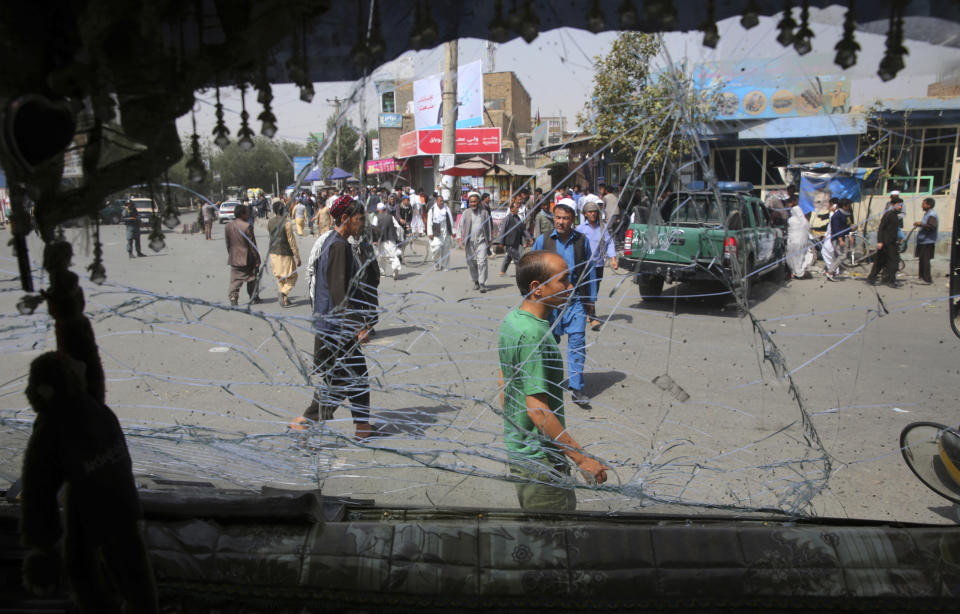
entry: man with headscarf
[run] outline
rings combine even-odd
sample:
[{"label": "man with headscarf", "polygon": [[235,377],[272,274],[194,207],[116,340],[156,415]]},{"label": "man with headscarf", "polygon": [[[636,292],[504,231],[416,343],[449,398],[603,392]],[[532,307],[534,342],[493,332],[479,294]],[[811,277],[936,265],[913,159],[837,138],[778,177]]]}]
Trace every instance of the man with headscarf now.
[{"label": "man with headscarf", "polygon": [[435,270],[449,270],[449,254],[452,242],[454,222],[450,209],[446,206],[443,198],[439,193],[435,193],[436,201],[427,214],[427,222],[426,229]]},{"label": "man with headscarf", "polygon": [[362,298],[359,280],[362,276],[361,267],[348,240],[360,236],[366,223],[362,205],[347,195],[337,198],[330,210],[335,228],[319,238],[312,252],[309,271],[314,279],[309,285],[313,295],[314,334],[314,368],[322,383],[314,392],[313,399],[303,414],[290,424],[291,430],[304,431],[317,421],[332,419],[337,407],[350,400],[356,439],[364,439],[372,434],[369,419],[370,395],[367,365],[360,346],[368,340],[369,330],[366,325],[367,304]]},{"label": "man with headscarf", "polygon": [[481,204],[481,198],[479,194],[471,191],[468,195],[468,209],[462,214],[460,232],[460,245],[464,247],[469,272],[474,285],[474,289],[484,294],[487,290],[486,285],[488,270],[488,251],[491,241],[491,231],[490,216]]}]

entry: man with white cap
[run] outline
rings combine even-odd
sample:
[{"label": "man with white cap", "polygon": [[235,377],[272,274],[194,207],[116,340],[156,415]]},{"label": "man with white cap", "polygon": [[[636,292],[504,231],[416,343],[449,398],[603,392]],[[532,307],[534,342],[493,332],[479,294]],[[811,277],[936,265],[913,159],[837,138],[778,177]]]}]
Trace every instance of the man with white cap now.
[{"label": "man with white cap", "polygon": [[474,285],[474,289],[484,294],[487,290],[486,285],[488,270],[488,251],[491,241],[491,230],[490,217],[486,210],[481,206],[481,196],[476,192],[469,192],[468,197],[468,209],[462,214],[460,232],[460,245],[465,247],[465,254],[470,275]]},{"label": "man with white cap", "polygon": [[381,202],[377,204],[376,224],[378,239],[376,243],[377,253],[381,275],[387,275],[387,262],[389,262],[390,273],[394,280],[398,280],[401,268],[399,244],[400,240],[400,232],[399,225],[395,217],[388,212],[385,204]]},{"label": "man with white cap", "polygon": [[[594,268],[595,291],[599,292],[599,285],[602,280],[606,257],[610,259],[612,269],[617,270],[618,264],[614,242],[609,231],[600,219],[600,203],[590,200],[585,202],[582,212],[585,219],[575,230],[585,235],[590,244],[591,264]],[[590,321],[591,329],[597,331],[601,324],[592,308],[587,314]]]}]

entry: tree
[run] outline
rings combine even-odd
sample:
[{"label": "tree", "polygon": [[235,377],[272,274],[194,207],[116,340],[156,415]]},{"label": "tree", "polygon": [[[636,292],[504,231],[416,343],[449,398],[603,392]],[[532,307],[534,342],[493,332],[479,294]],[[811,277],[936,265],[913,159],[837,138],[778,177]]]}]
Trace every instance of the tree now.
[{"label": "tree", "polygon": [[713,116],[712,92],[699,90],[681,67],[671,67],[659,72],[651,72],[662,45],[659,35],[625,31],[616,39],[607,55],[594,57],[596,68],[591,100],[577,118],[580,124],[595,134],[594,142],[599,149],[615,140],[609,151],[619,161],[632,165],[636,159],[638,173],[656,172],[659,176],[664,169],[676,164],[694,149],[696,135],[700,127]]},{"label": "tree", "polygon": [[[348,122],[344,122],[340,127],[339,134],[334,136],[332,142],[323,157],[323,168],[329,172],[336,166],[357,176],[362,153],[359,144],[360,135],[358,129]],[[327,121],[325,134],[330,135],[334,127],[334,118],[330,117]],[[337,153],[339,149],[339,164],[337,164]]]}]

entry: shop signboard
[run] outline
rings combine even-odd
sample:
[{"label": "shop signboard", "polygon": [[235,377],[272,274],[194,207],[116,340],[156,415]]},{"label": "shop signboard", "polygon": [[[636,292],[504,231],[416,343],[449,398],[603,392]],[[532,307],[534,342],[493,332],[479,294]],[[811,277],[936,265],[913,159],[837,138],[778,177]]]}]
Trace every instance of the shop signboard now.
[{"label": "shop signboard", "polygon": [[386,158],[384,159],[373,160],[367,161],[366,170],[367,174],[377,174],[396,171],[397,166],[395,158]]},{"label": "shop signboard", "polygon": [[381,113],[379,116],[379,127],[384,128],[402,128],[402,113]]},{"label": "shop signboard", "polygon": [[[456,130],[456,154],[486,154],[501,153],[501,138],[500,127],[484,127],[482,128],[468,128]],[[399,140],[397,157],[403,158],[419,155],[440,155],[442,146],[442,130],[417,130],[403,134]]]}]

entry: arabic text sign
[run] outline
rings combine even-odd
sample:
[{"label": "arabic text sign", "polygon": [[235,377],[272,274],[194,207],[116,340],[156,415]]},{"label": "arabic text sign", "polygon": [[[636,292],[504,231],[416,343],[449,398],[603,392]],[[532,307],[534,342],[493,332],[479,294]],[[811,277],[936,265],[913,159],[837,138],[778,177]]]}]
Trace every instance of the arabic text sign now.
[{"label": "arabic text sign", "polygon": [[398,113],[381,113],[379,116],[379,127],[384,128],[402,128],[402,114]]},{"label": "arabic text sign", "polygon": [[367,161],[366,170],[367,174],[378,174],[388,172],[394,172],[396,169],[396,160],[393,158],[387,158],[385,159],[373,160]]}]

